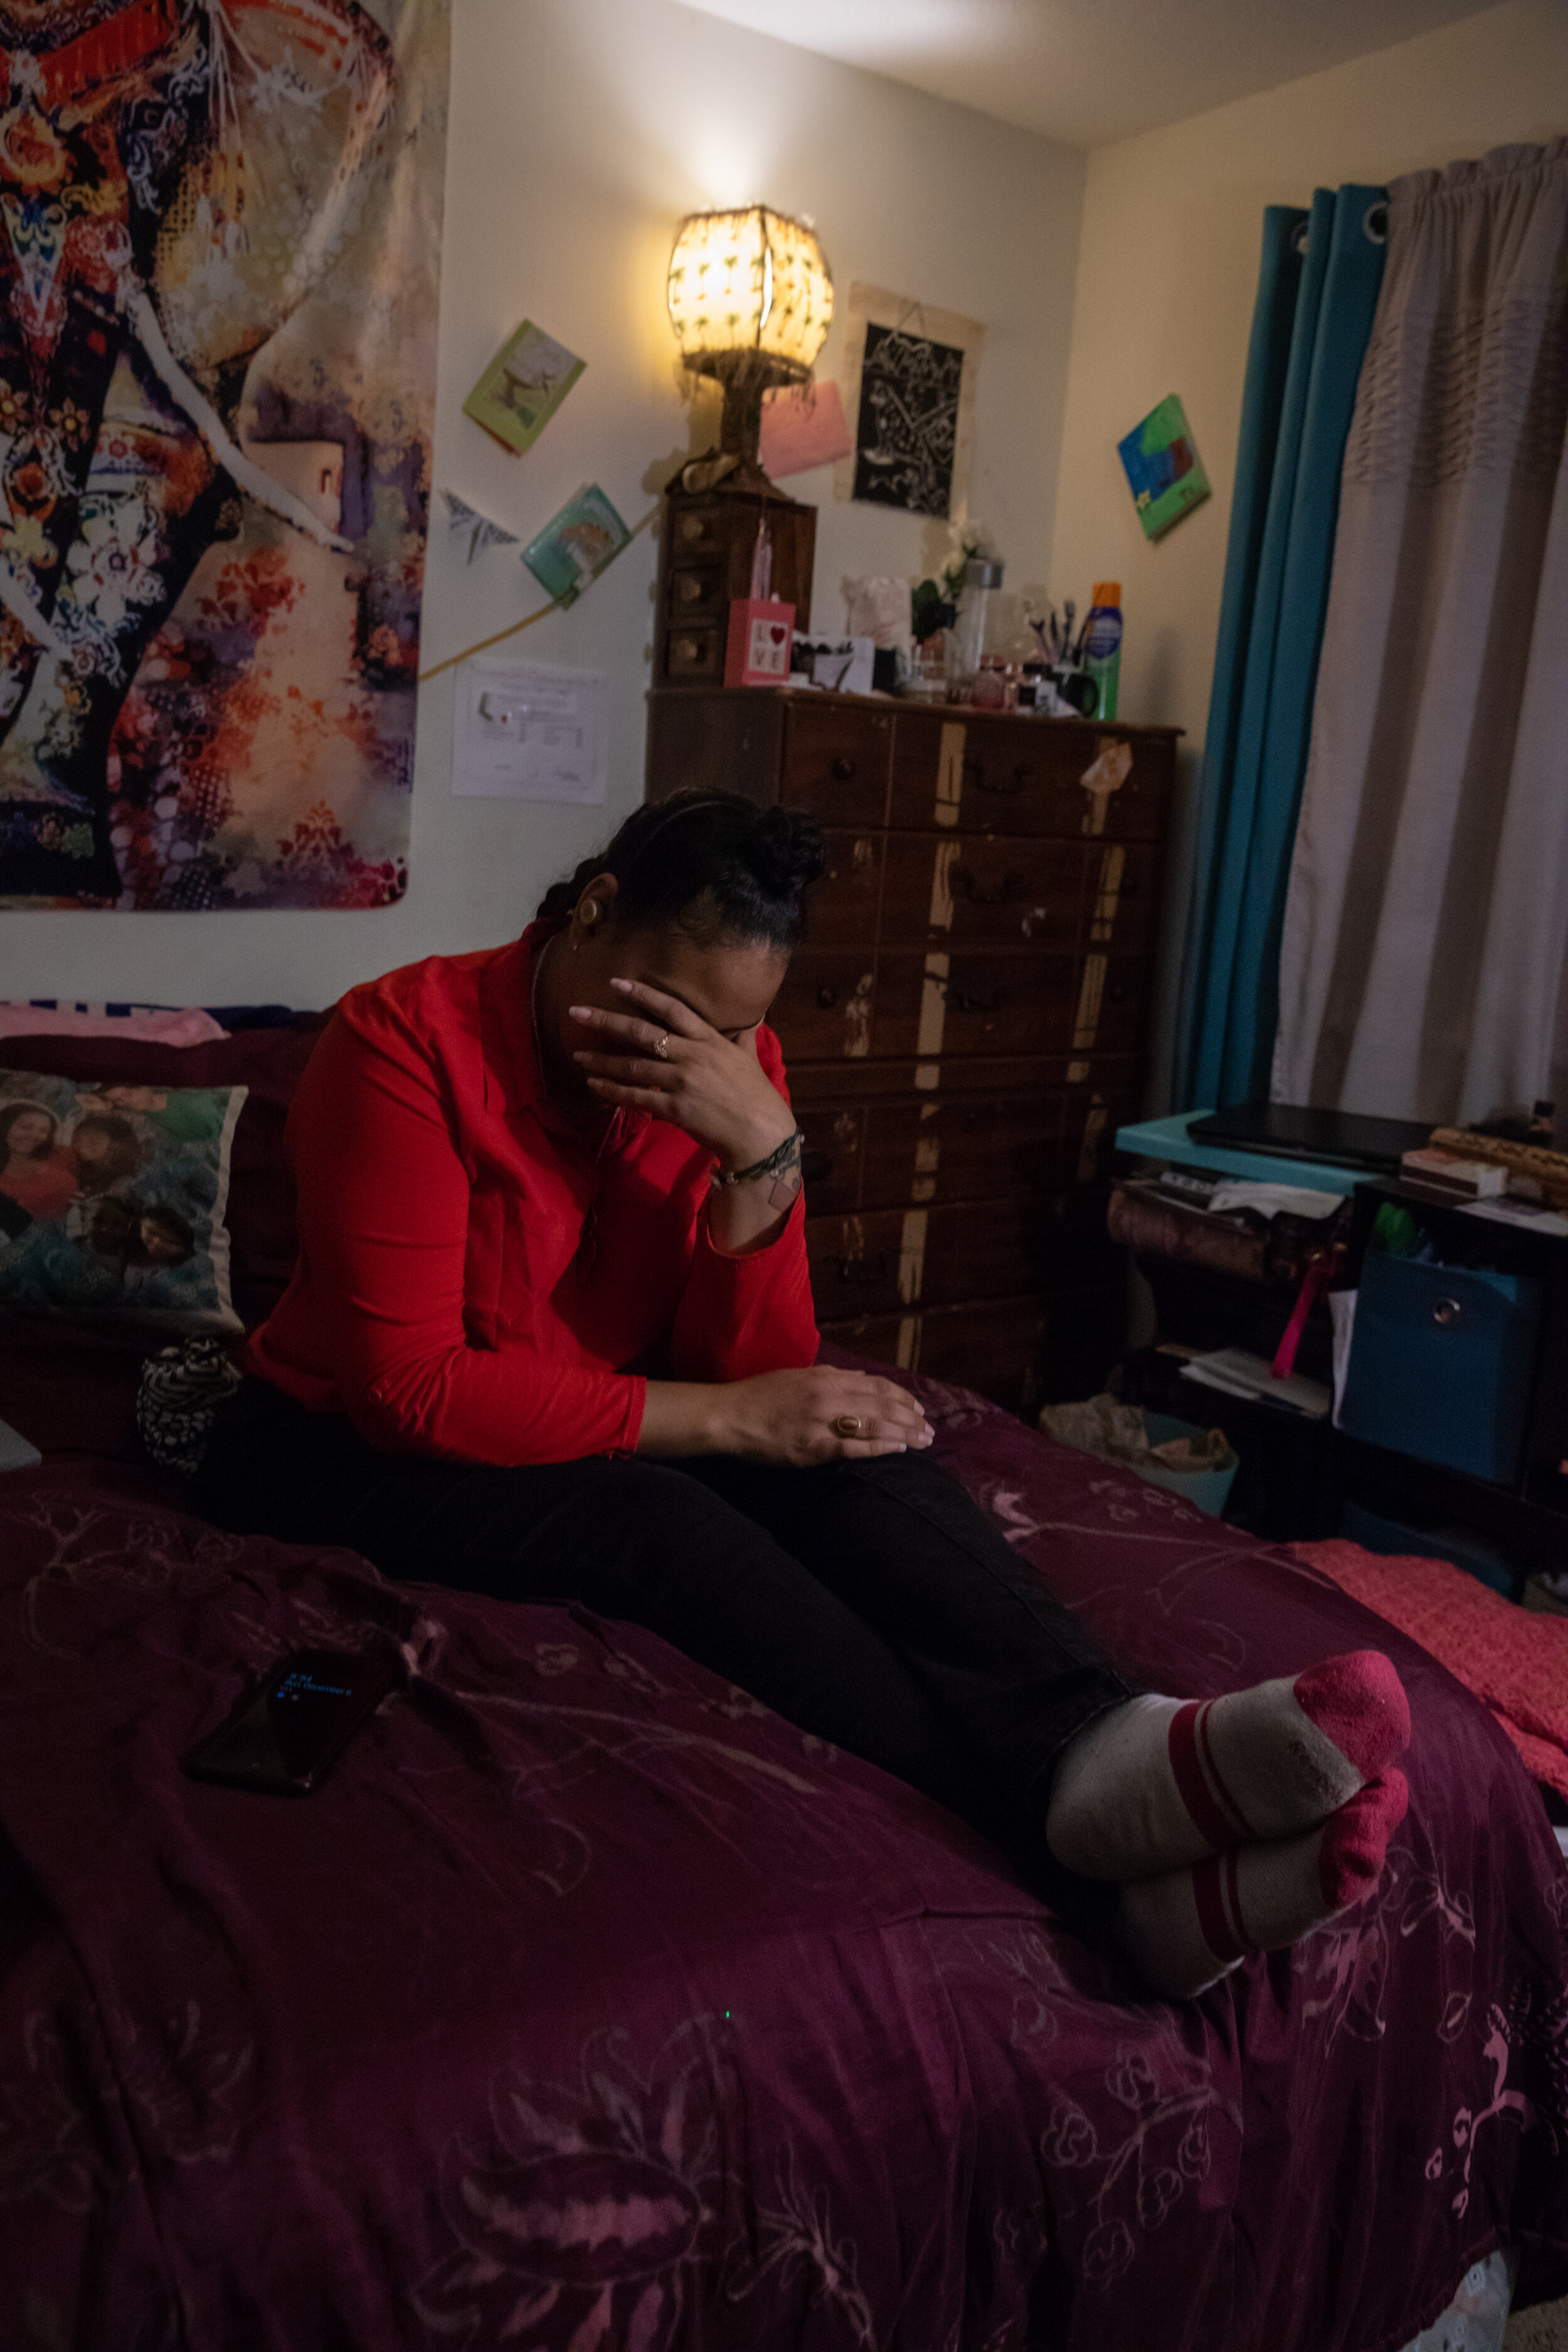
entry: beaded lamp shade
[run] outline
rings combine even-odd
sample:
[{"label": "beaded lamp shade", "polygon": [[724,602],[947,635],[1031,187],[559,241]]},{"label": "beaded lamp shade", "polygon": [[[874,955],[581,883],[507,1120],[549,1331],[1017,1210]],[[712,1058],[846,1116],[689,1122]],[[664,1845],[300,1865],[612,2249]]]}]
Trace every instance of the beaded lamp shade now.
[{"label": "beaded lamp shade", "polygon": [[739,457],[744,473],[755,475],[763,392],[773,386],[806,382],[833,316],[833,286],[828,265],[812,228],[758,205],[740,210],[692,215],[679,224],[669,266],[667,294],[670,319],[688,369],[720,380],[726,393],[720,446]]}]

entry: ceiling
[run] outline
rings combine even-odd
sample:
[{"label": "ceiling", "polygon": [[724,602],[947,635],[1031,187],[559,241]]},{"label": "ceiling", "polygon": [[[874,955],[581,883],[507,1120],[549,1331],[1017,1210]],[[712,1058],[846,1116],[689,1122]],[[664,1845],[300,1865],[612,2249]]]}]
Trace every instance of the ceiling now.
[{"label": "ceiling", "polygon": [[1089,147],[1197,113],[1226,101],[1373,52],[1496,5],[1498,0],[684,0],[684,5],[843,62],[866,68],[1058,141]]}]

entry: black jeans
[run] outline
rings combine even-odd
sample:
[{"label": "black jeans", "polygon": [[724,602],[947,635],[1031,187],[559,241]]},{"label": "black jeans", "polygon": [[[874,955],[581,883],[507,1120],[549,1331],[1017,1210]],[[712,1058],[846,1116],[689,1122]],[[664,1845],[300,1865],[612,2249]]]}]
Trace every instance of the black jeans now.
[{"label": "black jeans", "polygon": [[204,1509],[233,1531],[353,1547],[394,1580],[417,1580],[520,1601],[572,1601],[645,1627],[808,1731],[899,1776],[993,1838],[1037,1888],[1077,1912],[1098,1906],[1049,1857],[1043,1840],[1047,1786],[1056,1755],[1079,1728],[1129,1695],[1128,1686],[947,1473],[915,1453],[792,1470],[717,1456],[668,1463],[605,1456],[519,1469],[455,1465],[373,1449],[342,1416],[310,1412],[268,1383],[251,1378],[219,1412],[196,1485]]}]

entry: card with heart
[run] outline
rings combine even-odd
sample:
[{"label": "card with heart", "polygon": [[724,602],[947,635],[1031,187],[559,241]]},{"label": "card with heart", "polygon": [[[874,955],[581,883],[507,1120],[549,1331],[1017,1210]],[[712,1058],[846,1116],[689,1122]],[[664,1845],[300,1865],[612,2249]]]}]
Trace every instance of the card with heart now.
[{"label": "card with heart", "polygon": [[730,605],[724,679],[725,686],[788,684],[795,606],[773,600],[736,599]]}]

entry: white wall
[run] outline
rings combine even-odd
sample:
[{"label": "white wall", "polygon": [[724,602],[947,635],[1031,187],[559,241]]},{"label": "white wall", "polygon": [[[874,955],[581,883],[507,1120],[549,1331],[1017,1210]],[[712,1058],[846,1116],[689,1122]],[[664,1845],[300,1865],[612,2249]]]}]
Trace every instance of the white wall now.
[{"label": "white wall", "polygon": [[[1170,899],[1173,912],[1186,901],[1191,784],[1201,748],[1215,653],[1243,385],[1266,204],[1307,205],[1314,186],[1385,180],[1509,142],[1544,140],[1568,124],[1568,10],[1560,0],[1511,0],[1510,4],[1358,60],[1093,152],[1089,163],[1052,562],[1053,580],[1082,602],[1096,577],[1120,577],[1126,621],[1120,706],[1122,716],[1178,724],[1188,731]],[[1143,540],[1115,445],[1163,395],[1180,394],[1215,495],[1152,546]],[[1168,921],[1157,1068],[1169,1055],[1177,922]]]},{"label": "white wall", "polygon": [[[1085,159],[1074,151],[661,0],[455,0],[435,477],[528,538],[584,479],[597,479],[629,522],[650,504],[649,472],[689,443],[662,289],[674,224],[686,210],[755,199],[815,218],[842,294],[858,277],[982,319],[989,332],[979,383],[973,514],[994,527],[1018,584],[1047,576]],[[640,798],[656,545],[646,534],[580,602],[515,641],[520,655],[607,669],[615,692],[610,804],[594,811],[453,799],[449,791],[452,674],[421,688],[409,891],[397,908],[372,912],[195,915],[9,913],[0,917],[0,996],[115,997],[175,1003],[271,1000],[319,1005],[359,980],[423,954],[494,943],[516,933],[550,878],[576,861]],[[521,316],[533,316],[589,361],[586,373],[531,453],[513,457],[460,414],[462,398]],[[491,551],[468,570],[437,523],[427,562],[424,657],[426,665],[522,615],[540,597],[513,552]],[[842,620],[838,583],[847,572],[917,572],[923,529],[916,519],[835,501],[826,469],[785,485],[819,507],[814,620]],[[837,372],[839,329],[834,329],[818,372]]]}]

